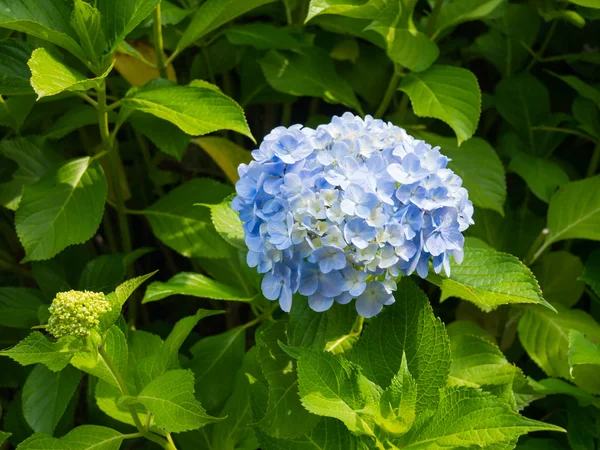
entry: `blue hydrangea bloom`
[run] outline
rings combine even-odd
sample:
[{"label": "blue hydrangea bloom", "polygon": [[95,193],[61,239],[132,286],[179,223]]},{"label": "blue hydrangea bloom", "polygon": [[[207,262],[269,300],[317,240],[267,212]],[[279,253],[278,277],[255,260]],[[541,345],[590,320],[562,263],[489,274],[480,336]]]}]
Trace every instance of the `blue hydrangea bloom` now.
[{"label": "blue hydrangea bloom", "polygon": [[423,278],[427,276],[431,260],[434,272],[450,274],[450,256],[458,263],[462,263],[464,239],[462,232],[472,224],[473,207],[460,177],[447,168],[448,158],[425,142],[414,138],[397,126],[367,116],[364,120],[348,112],[315,130],[298,125],[275,128],[252,153],[254,161],[239,166],[240,179],[236,186],[237,195],[231,207],[238,212],[244,228],[248,264],[264,274],[262,289],[267,300],[278,300],[282,310],[290,311],[294,292],[305,296],[314,311],[326,311],[334,302],[345,304],[355,299],[356,309],[361,316],[372,317],[394,301],[393,293],[399,276],[416,273]]}]

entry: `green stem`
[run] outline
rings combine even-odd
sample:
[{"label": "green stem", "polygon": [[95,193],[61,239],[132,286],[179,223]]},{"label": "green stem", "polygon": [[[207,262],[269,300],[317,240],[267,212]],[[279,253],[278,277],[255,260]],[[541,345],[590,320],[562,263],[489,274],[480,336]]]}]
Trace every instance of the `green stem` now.
[{"label": "green stem", "polygon": [[[149,148],[145,139],[143,135],[136,130],[134,130],[136,140],[141,151],[148,173],[151,173],[152,167],[152,162]],[[165,193],[162,187],[156,181],[154,177],[150,177],[154,185],[155,190],[159,197],[164,197]]]},{"label": "green stem", "polygon": [[381,118],[387,110],[392,99],[397,89],[398,83],[401,77],[401,73],[399,72],[397,67],[395,67],[394,72],[391,78],[386,91],[382,100],[377,110],[374,115],[375,118]]},{"label": "green stem", "polygon": [[586,134],[572,129],[558,127],[546,126],[535,126],[530,128],[531,131],[550,131],[559,132],[567,134],[570,134],[585,138],[591,141],[593,138]]},{"label": "green stem", "polygon": [[600,163],[600,143],[597,143],[596,145],[589,164],[586,174],[586,178],[589,177],[593,176],[596,172]]},{"label": "green stem", "polygon": [[79,92],[75,92],[75,94],[83,99],[89,103],[94,107],[96,108],[97,106],[97,102],[86,94],[87,93]]},{"label": "green stem", "polygon": [[431,37],[434,41],[437,37],[439,33],[435,33],[435,25],[443,5],[443,0],[437,0],[434,6],[431,14],[428,20],[426,32],[427,36]]},{"label": "green stem", "polygon": [[168,79],[167,68],[165,61],[163,47],[162,24],[161,11],[161,7],[160,2],[154,12],[154,46],[156,54],[157,60],[157,66],[160,76],[164,79]]},{"label": "green stem", "polygon": [[402,124],[404,121],[407,109],[408,108],[409,98],[407,94],[403,94],[400,103],[398,110],[398,114],[397,116],[399,124]]},{"label": "green stem", "polygon": [[558,21],[554,20],[539,50],[535,55],[526,68],[524,72],[529,72],[534,66],[541,58],[552,38],[556,29]]}]

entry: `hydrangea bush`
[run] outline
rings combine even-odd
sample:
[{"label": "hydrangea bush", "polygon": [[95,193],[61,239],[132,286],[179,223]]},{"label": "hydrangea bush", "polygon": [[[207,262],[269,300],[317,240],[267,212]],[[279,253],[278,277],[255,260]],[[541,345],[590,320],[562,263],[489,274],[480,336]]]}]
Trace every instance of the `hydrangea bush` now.
[{"label": "hydrangea bush", "polygon": [[409,135],[403,129],[367,115],[364,120],[349,112],[313,129],[298,125],[275,128],[252,153],[254,161],[239,167],[240,180],[236,184],[237,197],[232,201],[232,208],[239,212],[244,228],[248,265],[263,273],[262,292],[268,300],[278,300],[282,310],[289,312],[295,292],[308,297],[309,307],[318,312],[329,310],[334,301],[344,305],[355,299],[356,310],[363,317],[372,317],[394,301],[393,293],[399,276],[416,273],[426,279],[431,259],[436,274],[443,270],[450,277],[450,257],[459,263],[463,260],[464,231],[472,224],[473,206],[459,176],[447,167],[448,159],[439,149]]},{"label": "hydrangea bush", "polygon": [[0,0],[0,450],[539,450],[600,449],[600,75],[600,3],[589,0]]}]

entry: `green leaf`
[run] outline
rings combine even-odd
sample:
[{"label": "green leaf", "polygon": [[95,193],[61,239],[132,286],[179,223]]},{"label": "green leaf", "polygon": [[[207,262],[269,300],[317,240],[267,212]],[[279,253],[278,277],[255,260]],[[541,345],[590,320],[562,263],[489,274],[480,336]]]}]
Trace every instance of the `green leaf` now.
[{"label": "green leaf", "polygon": [[4,95],[8,94],[15,95],[32,94],[32,89],[29,80],[31,76],[27,63],[31,54],[32,49],[28,43],[18,39],[7,39],[0,42],[0,95]]},{"label": "green leaf", "polygon": [[580,405],[584,406],[589,405],[595,402],[595,397],[586,391],[572,384],[557,378],[549,378],[539,381],[535,381],[528,377],[527,381],[533,388],[537,392],[543,395],[554,395],[558,394],[563,395],[568,395],[574,397]]},{"label": "green leaf", "polygon": [[65,91],[86,91],[98,87],[103,81],[112,69],[112,65],[101,75],[97,77],[89,79],[85,76],[76,70],[68,67],[54,57],[44,48],[39,48],[34,50],[27,64],[31,71],[31,85],[38,96],[38,100],[43,97],[55,95]]},{"label": "green leaf", "polygon": [[[96,109],[90,105],[85,104],[81,104],[69,109],[61,116],[45,131],[44,136],[48,139],[60,139],[69,134],[87,125],[97,124],[98,120],[98,115]],[[110,112],[109,115],[109,121],[114,121],[114,113]]]},{"label": "green leaf", "polygon": [[121,387],[114,371],[125,380],[128,370],[128,347],[125,335],[115,324],[108,329],[104,342],[102,344],[103,349],[110,359],[110,362],[105,359],[102,354],[95,354],[90,352],[82,351],[74,355],[70,362],[76,368],[97,377],[118,389]]},{"label": "green leaf", "polygon": [[595,438],[597,434],[596,429],[596,422],[597,410],[591,407],[585,408],[580,407],[571,402],[567,407],[567,416],[568,420],[567,433],[567,437],[571,450],[584,450],[593,449],[595,445]]},{"label": "green leaf", "polygon": [[364,448],[360,443],[359,438],[351,434],[339,420],[323,417],[316,426],[304,435],[292,440],[287,440],[274,438],[257,430],[257,437],[263,450],[357,450]]},{"label": "green leaf", "polygon": [[485,311],[490,311],[504,304],[527,303],[540,304],[553,309],[544,299],[538,283],[531,271],[517,258],[509,254],[480,248],[465,248],[463,264],[451,264],[451,276],[448,277],[430,272],[427,279],[441,288],[441,302],[450,297],[458,297],[473,303]]},{"label": "green leaf", "polygon": [[600,140],[600,113],[598,108],[593,102],[582,97],[576,97],[572,105],[572,112],[574,117],[579,123],[578,128],[598,140]]},{"label": "green leaf", "polygon": [[491,395],[472,388],[456,387],[443,389],[441,392],[439,408],[433,416],[413,428],[395,443],[399,448],[416,449],[428,449],[470,447],[485,447],[495,444],[499,444],[529,432],[545,430],[554,431],[565,431],[559,427],[525,418],[512,411],[508,405]]},{"label": "green leaf", "polygon": [[246,340],[244,327],[237,327],[222,333],[203,338],[191,347],[192,359],[187,366],[194,372],[197,391],[197,397],[205,408],[209,411],[214,411],[223,404],[232,391],[236,374],[242,363],[245,351]]},{"label": "green leaf", "polygon": [[7,356],[22,365],[28,365],[40,363],[44,364],[51,370],[56,372],[62,370],[69,362],[73,356],[82,346],[81,340],[70,336],[64,337],[56,341],[50,341],[41,332],[35,331],[10,349],[0,351],[0,355]]},{"label": "green leaf", "polygon": [[387,388],[401,367],[402,353],[406,354],[409,370],[418,385],[417,404],[417,413],[436,408],[440,388],[446,385],[450,364],[450,352],[448,338],[442,322],[434,316],[431,306],[427,297],[410,279],[403,277],[398,285],[398,289],[395,294],[395,303],[386,308],[368,323],[359,340],[349,354],[349,358],[360,366],[366,376],[383,388]]},{"label": "green leaf", "polygon": [[398,88],[410,97],[416,115],[422,117],[432,117],[443,121],[449,125],[456,133],[459,145],[473,135],[477,127],[481,110],[481,94],[477,80],[473,73],[465,69],[450,66],[434,65],[425,71],[418,73],[411,73],[404,77]]},{"label": "green leaf", "polygon": [[24,186],[22,199],[15,220],[17,233],[25,249],[26,255],[23,261],[42,260],[51,258],[68,246],[85,242],[91,238],[98,228],[102,217],[107,190],[107,182],[100,165],[89,157],[84,157],[69,161],[43,176],[39,181],[34,184]]},{"label": "green leaf", "polygon": [[229,257],[232,251],[230,246],[219,235],[214,228],[211,220],[209,211],[205,208],[194,206],[198,203],[206,203],[215,204],[220,202],[233,191],[230,187],[208,179],[194,179],[189,182],[177,187],[144,211],[144,215],[148,218],[154,233],[163,243],[185,256],[190,257],[201,257],[218,258]]},{"label": "green leaf", "polygon": [[123,254],[119,253],[111,254],[101,255],[89,261],[82,270],[77,286],[79,290],[87,290],[97,292],[103,292],[106,294],[115,290],[120,283],[122,283],[125,276],[125,268],[123,260]]},{"label": "green leaf", "polygon": [[[257,342],[258,348],[257,361],[268,384],[266,391],[268,398],[264,409],[261,414],[253,413],[254,421],[262,432],[276,438],[295,438],[303,435],[311,430],[319,420],[319,417],[309,413],[301,404],[298,394],[298,380],[295,361],[279,346],[278,342],[284,342],[286,338],[284,322],[275,322],[257,336]],[[252,389],[260,387],[256,383]]]},{"label": "green leaf", "polygon": [[568,0],[572,3],[580,6],[592,8],[600,8],[600,5],[597,0]]},{"label": "green leaf", "polygon": [[204,206],[209,208],[211,212],[211,219],[216,230],[224,240],[234,247],[243,251],[247,250],[244,238],[244,231],[242,227],[242,223],[237,212],[231,208],[231,202],[235,195],[233,194],[224,199],[221,203],[213,205],[207,204],[202,204],[197,206]]},{"label": "green leaf", "polygon": [[0,432],[0,445],[4,443],[4,441],[5,441],[13,434],[1,431]]},{"label": "green leaf", "polygon": [[0,97],[0,125],[10,127],[13,131],[18,132],[29,114],[35,103],[35,95],[29,95],[25,96],[19,96],[11,97],[5,100]]},{"label": "green leaf", "polygon": [[96,67],[100,66],[102,56],[106,46],[106,40],[102,26],[102,21],[100,12],[92,5],[82,0],[74,0],[73,11],[70,22],[78,37],[85,54],[89,57]]},{"label": "green leaf", "polygon": [[581,275],[580,279],[586,282],[599,297],[600,295],[600,251],[596,250],[597,251],[592,252],[584,268],[583,274]]},{"label": "green leaf", "polygon": [[186,370],[172,370],[162,374],[145,387],[136,397],[123,397],[122,403],[141,403],[152,413],[156,426],[175,433],[196,429],[220,419],[208,415],[202,406],[194,397],[194,377],[193,372]]},{"label": "green leaf", "polygon": [[208,0],[198,9],[177,45],[176,52],[179,53],[184,49],[216,29],[247,12],[266,4],[275,0],[246,0],[242,2],[234,0]]},{"label": "green leaf", "polygon": [[574,382],[579,385],[578,379],[572,380],[568,363],[569,333],[571,329],[579,331],[591,339],[600,340],[600,325],[588,314],[581,310],[571,310],[556,304],[558,314],[543,308],[535,307],[528,308],[520,320],[518,326],[518,333],[520,341],[529,355],[547,375],[560,377]]},{"label": "green leaf", "polygon": [[581,281],[577,281],[583,272],[583,265],[578,257],[566,251],[555,251],[543,255],[533,267],[532,269],[540,284],[545,299],[552,304],[560,304],[567,307],[571,307],[576,304],[584,291],[586,285]]},{"label": "green leaf", "polygon": [[506,196],[506,183],[503,165],[495,150],[490,146],[488,142],[480,138],[472,138],[458,147],[455,139],[442,137],[431,133],[420,132],[415,135],[431,145],[441,147],[441,153],[451,158],[448,167],[463,179],[463,185],[469,192],[469,197],[475,206],[491,209],[503,215]]},{"label": "green leaf", "polygon": [[188,295],[203,298],[207,298],[223,300],[249,302],[253,298],[236,288],[217,281],[200,274],[188,272],[181,272],[166,282],[154,282],[149,285],[144,296],[143,303],[157,301],[173,295]]},{"label": "green leaf", "polygon": [[35,289],[12,287],[0,287],[0,326],[20,328],[28,328],[39,324],[38,311],[44,302],[44,297],[41,291]]},{"label": "green leaf", "polygon": [[308,12],[305,23],[318,15],[325,14],[332,14],[365,19],[374,19],[379,15],[382,5],[380,1],[376,0],[311,0],[309,5]]},{"label": "green leaf", "polygon": [[253,140],[245,118],[243,109],[232,99],[221,92],[212,88],[189,85],[185,86],[178,86],[164,80],[158,80],[140,88],[132,89],[122,101],[122,106],[128,108],[151,114],[174,124],[187,134],[197,136],[220,130],[230,130],[238,132]]},{"label": "green leaf", "polygon": [[239,164],[248,164],[252,159],[251,153],[245,149],[226,139],[218,137],[195,138],[194,142],[204,150],[217,164],[225,174],[231,183],[234,184],[239,180],[238,169]]},{"label": "green leaf", "polygon": [[439,57],[439,49],[437,45],[433,40],[423,33],[417,30],[401,29],[394,29],[394,38],[388,43],[387,53],[388,57],[394,62],[414,72],[420,72],[429,68]]},{"label": "green leaf", "polygon": [[173,157],[179,161],[181,161],[190,139],[190,136],[173,124],[155,116],[137,111],[132,114],[129,121],[134,129],[148,138],[163,152]]},{"label": "green leaf", "polygon": [[152,354],[138,362],[136,368],[136,382],[138,387],[142,388],[150,383],[162,374],[171,369],[180,369],[179,356],[179,351],[183,343],[201,319],[215,315],[222,314],[224,311],[208,310],[199,309],[195,315],[186,317],[180,320],[176,323],[168,337],[160,347],[156,348]]},{"label": "green leaf", "polygon": [[432,38],[437,37],[441,32],[448,28],[453,27],[465,22],[497,17],[502,12],[503,6],[507,3],[506,0],[462,0],[464,1],[446,2],[442,7],[435,23],[435,31]]},{"label": "green leaf", "polygon": [[381,395],[379,408],[381,416],[376,416],[377,423],[391,435],[398,436],[407,432],[413,426],[416,416],[417,384],[408,369],[405,353],[403,355],[400,371],[394,377],[390,385]]},{"label": "green leaf", "polygon": [[75,428],[65,436],[59,439],[50,436],[44,433],[37,433],[28,438],[19,445],[19,450],[48,450],[52,449],[69,450],[118,450],[124,438],[122,434],[113,429],[101,426],[93,425],[84,425]]},{"label": "green leaf", "polygon": [[594,102],[594,103],[600,109],[600,90],[584,82],[575,76],[569,75],[562,76],[550,71],[547,71],[552,75],[561,80],[577,91],[581,96]]},{"label": "green leaf", "polygon": [[536,132],[532,131],[532,127],[540,124],[550,116],[550,103],[549,94],[545,86],[531,75],[527,74],[522,74],[504,79],[496,86],[496,107],[502,118],[512,125],[519,134],[527,143],[534,153],[541,154],[545,153],[545,149],[541,149],[539,138]]},{"label": "green leaf", "polygon": [[53,433],[78,387],[81,377],[80,372],[73,368],[67,367],[59,372],[51,371],[43,365],[39,363],[29,375],[23,387],[22,399],[24,416],[27,422],[35,432]]},{"label": "green leaf", "polygon": [[597,395],[600,394],[600,381],[598,378],[598,366],[600,366],[600,346],[591,342],[584,334],[576,330],[570,330],[569,335],[568,360],[571,376],[575,382],[586,389],[587,391]]},{"label": "green leaf", "polygon": [[101,14],[104,28],[104,33],[110,46],[109,53],[113,51],[121,41],[139,25],[159,4],[161,0],[98,0],[96,5]]},{"label": "green leaf", "polygon": [[520,177],[524,179],[531,190],[538,198],[548,203],[551,197],[558,188],[569,182],[569,177],[563,169],[555,162],[551,160],[539,157],[533,156],[523,152],[518,152],[512,158],[508,170],[517,173]]},{"label": "green leaf", "polygon": [[130,296],[139,286],[156,273],[156,271],[145,275],[130,279],[122,283],[116,288],[114,292],[106,296],[107,301],[111,304],[111,310],[101,316],[99,328],[103,331],[107,330],[111,325],[115,323],[121,314],[121,310],[124,304]]},{"label": "green leaf", "polygon": [[249,45],[260,50],[294,50],[311,45],[306,39],[303,39],[303,35],[295,36],[289,29],[280,27],[267,23],[262,23],[257,22],[231,27],[225,30],[225,35],[230,43],[236,45]]},{"label": "green leaf", "polygon": [[0,27],[6,28],[26,33],[41,39],[49,41],[69,51],[83,62],[88,62],[85,53],[78,43],[78,37],[70,25],[70,21],[73,2],[69,0],[50,0],[42,2],[35,0],[0,0]]},{"label": "green leaf", "polygon": [[596,195],[600,187],[600,174],[583,180],[571,182],[559,189],[551,198],[548,211],[547,227],[550,231],[544,244],[543,249],[555,242],[567,239],[581,239],[600,240],[600,196]]},{"label": "green leaf", "polygon": [[351,432],[375,437],[374,424],[369,409],[374,407],[373,403],[377,404],[382,393],[380,388],[361,373],[359,366],[339,356],[335,356],[330,353],[317,353],[310,350],[302,349],[298,361],[298,374],[300,398],[303,406],[312,413],[341,420]]},{"label": "green leaf", "polygon": [[276,90],[290,95],[319,97],[330,103],[341,103],[362,113],[361,107],[350,85],[341,77],[337,74],[331,58],[324,50],[315,47],[304,49],[299,53],[283,53],[271,50],[264,58],[259,61],[262,70],[269,84]]}]

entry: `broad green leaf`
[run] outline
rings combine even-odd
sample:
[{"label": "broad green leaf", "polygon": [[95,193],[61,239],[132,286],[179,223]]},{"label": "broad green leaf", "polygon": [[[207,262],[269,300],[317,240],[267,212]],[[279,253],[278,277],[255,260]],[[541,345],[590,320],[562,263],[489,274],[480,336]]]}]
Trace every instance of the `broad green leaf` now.
[{"label": "broad green leaf", "polygon": [[411,73],[404,77],[400,83],[399,89],[407,94],[410,98],[416,115],[422,117],[432,117],[446,122],[456,133],[459,145],[470,138],[476,130],[481,110],[481,94],[477,80],[473,73],[465,69],[450,66],[434,65],[425,71],[418,73]]},{"label": "broad green leaf", "polygon": [[596,250],[597,251],[592,252],[584,268],[583,274],[581,275],[580,279],[586,282],[599,297],[600,295],[600,251]]},{"label": "broad green leaf", "polygon": [[84,425],[75,428],[66,435],[59,439],[50,436],[44,433],[37,433],[28,438],[19,445],[19,450],[118,450],[124,438],[122,434],[113,429],[101,426],[93,425]]},{"label": "broad green leaf", "polygon": [[465,22],[497,17],[499,15],[501,15],[503,7],[507,2],[506,0],[465,0],[444,3],[442,7],[435,23],[435,30],[433,37],[437,37],[441,32],[448,28],[453,27]]},{"label": "broad green leaf", "polygon": [[540,304],[552,309],[551,305],[544,299],[538,283],[531,271],[517,258],[509,254],[480,248],[465,248],[463,264],[451,264],[451,274],[449,278],[441,274],[430,273],[427,279],[441,288],[441,302],[450,297],[458,297],[473,303],[485,311],[490,311],[504,304],[527,303]]},{"label": "broad green leaf", "polygon": [[122,106],[128,108],[151,114],[174,124],[187,134],[197,136],[224,129],[235,131],[253,139],[252,135],[248,127],[242,108],[232,99],[221,92],[212,88],[189,85],[185,86],[179,86],[165,80],[159,80],[140,88],[132,89],[122,101]]},{"label": "broad green leaf", "polygon": [[[100,410],[108,416],[120,422],[135,426],[133,419],[129,410],[129,405],[124,405],[118,402],[122,395],[120,390],[107,383],[102,380],[98,380],[95,387],[94,398],[95,396],[95,402]],[[140,417],[144,417],[147,412],[146,408],[142,404],[137,405],[132,405]],[[153,424],[150,429],[154,428]]]},{"label": "broad green leaf", "polygon": [[597,194],[600,189],[600,174],[583,180],[570,182],[557,191],[551,198],[548,211],[547,227],[550,231],[543,247],[547,247],[552,243],[567,239],[581,239],[600,240],[600,198]]},{"label": "broad green leaf", "polygon": [[196,12],[191,21],[177,45],[176,52],[180,52],[187,47],[216,29],[249,11],[271,2],[275,0],[246,0],[242,2],[234,0],[207,0]]},{"label": "broad green leaf", "polygon": [[242,223],[237,212],[231,208],[231,202],[235,195],[234,193],[224,199],[221,203],[212,205],[208,204],[202,204],[196,206],[204,206],[209,208],[211,212],[211,219],[216,230],[223,239],[231,245],[239,250],[246,251],[247,249],[244,238],[244,231],[242,227]]},{"label": "broad green leaf", "polygon": [[203,298],[208,298],[222,300],[250,302],[252,298],[243,292],[236,288],[212,279],[200,274],[188,272],[181,272],[166,282],[154,282],[149,285],[144,296],[143,303],[157,301],[173,295],[188,295]]},{"label": "broad green leaf", "polygon": [[162,374],[171,369],[180,369],[179,356],[179,351],[183,343],[201,319],[223,313],[223,311],[213,310],[207,310],[199,309],[195,315],[186,317],[178,321],[167,338],[161,346],[155,349],[153,353],[147,357],[137,362],[135,376],[138,387],[142,388],[147,385]]},{"label": "broad green leaf", "polygon": [[566,251],[555,251],[543,255],[533,267],[532,269],[538,280],[542,290],[545,299],[552,304],[560,304],[567,307],[571,307],[576,304],[583,293],[585,288],[585,283],[577,279],[583,274],[583,265],[578,257]]},{"label": "broad green leaf", "polygon": [[224,241],[215,230],[210,217],[210,213],[208,209],[196,206],[197,203],[206,203],[215,204],[220,202],[233,191],[230,187],[208,179],[194,179],[176,188],[145,210],[144,214],[148,219],[155,235],[166,245],[187,257],[199,257],[220,258],[229,257],[232,251],[231,246]]},{"label": "broad green leaf", "polygon": [[324,50],[315,47],[304,49],[299,53],[283,53],[271,50],[264,58],[259,61],[263,72],[269,84],[276,90],[290,95],[319,97],[330,103],[341,103],[362,113],[361,107],[350,85],[336,73],[332,60]]},{"label": "broad green leaf", "polygon": [[102,346],[111,361],[107,361],[102,354],[95,354],[85,351],[77,352],[69,363],[78,369],[97,377],[120,390],[119,377],[125,380],[128,370],[128,348],[125,336],[121,330],[114,324],[108,330]]},{"label": "broad green leaf", "polygon": [[559,427],[523,417],[511,410],[509,406],[494,396],[472,388],[457,387],[443,389],[441,393],[439,407],[436,413],[429,419],[412,428],[408,433],[395,442],[398,447],[410,449],[431,449],[467,447],[476,448],[499,444],[529,432],[546,430],[553,431],[565,431]]},{"label": "broad green leaf", "polygon": [[469,192],[469,198],[475,206],[494,210],[503,215],[506,196],[506,185],[504,169],[502,163],[495,150],[484,140],[478,137],[472,138],[458,147],[455,139],[442,137],[431,133],[419,133],[415,135],[433,146],[441,146],[440,152],[452,159],[447,166],[463,179],[463,185]]},{"label": "broad green leaf", "polygon": [[78,43],[78,37],[70,25],[73,2],[69,0],[49,0],[42,2],[35,0],[0,0],[0,27],[16,30],[51,42],[69,51],[83,62],[88,62],[85,53]]},{"label": "broad green leaf", "polygon": [[56,341],[51,341],[38,331],[34,331],[28,336],[13,347],[9,349],[0,351],[0,355],[7,356],[22,365],[28,365],[40,363],[44,364],[51,370],[56,372],[62,370],[69,362],[75,353],[81,349],[82,345],[81,340],[70,336],[64,337]]},{"label": "broad green leaf", "polygon": [[4,443],[5,440],[9,438],[9,437],[13,434],[1,431],[0,432],[0,445]]},{"label": "broad green leaf", "polygon": [[87,290],[97,292],[103,292],[107,294],[115,290],[120,283],[122,283],[125,276],[125,269],[122,252],[113,254],[101,255],[89,261],[82,270],[77,286],[79,290]]},{"label": "broad green leaf", "polygon": [[600,3],[598,3],[598,0],[569,0],[570,2],[580,6],[592,8],[600,8]]},{"label": "broad green leaf", "polygon": [[550,103],[549,94],[545,86],[531,75],[525,73],[504,79],[496,86],[496,108],[505,121],[511,124],[535,154],[544,154],[538,149],[540,145],[539,138],[535,132],[530,129],[534,126],[539,125],[550,116]]},{"label": "broad green leaf", "polygon": [[71,25],[78,37],[81,46],[88,57],[93,63],[95,68],[101,66],[101,61],[106,45],[106,40],[102,26],[102,20],[100,12],[93,5],[88,3],[83,0],[74,0],[73,7],[73,11],[70,22]]},{"label": "broad green leaf", "polygon": [[414,72],[420,72],[429,68],[437,59],[439,55],[439,49],[436,43],[425,34],[417,30],[401,29],[394,29],[394,38],[388,43],[387,54],[392,61]]},{"label": "broad green leaf", "polygon": [[156,271],[145,275],[130,279],[122,283],[116,288],[114,292],[106,296],[107,301],[111,304],[111,310],[101,316],[100,321],[100,330],[104,331],[108,329],[111,325],[115,323],[120,315],[122,307],[130,296],[139,286],[156,273]]},{"label": "broad green leaf", "polygon": [[327,417],[323,417],[316,426],[304,435],[291,440],[277,439],[259,431],[257,433],[258,439],[263,450],[356,450],[363,448],[358,437],[349,432],[341,421]]},{"label": "broad green leaf", "polygon": [[31,55],[32,49],[28,43],[18,39],[7,39],[0,42],[0,95],[4,95],[9,94],[13,95],[32,94],[32,89],[29,80],[31,76],[27,63]]},{"label": "broad green leaf", "polygon": [[580,96],[575,98],[572,105],[572,112],[574,117],[579,123],[578,128],[598,140],[600,140],[600,113],[598,107],[591,101]]},{"label": "broad green leaf", "polygon": [[39,324],[38,313],[39,308],[44,304],[44,297],[41,291],[35,289],[12,287],[0,287],[0,326],[20,328],[28,328]]},{"label": "broad green leaf", "polygon": [[596,409],[592,407],[583,408],[571,402],[567,406],[567,439],[572,450],[586,450],[594,448],[597,434],[596,418],[597,414]]},{"label": "broad green leaf", "polygon": [[226,139],[218,137],[195,138],[194,142],[204,150],[217,164],[225,174],[231,183],[235,184],[239,178],[237,167],[241,164],[248,164],[252,159],[251,153],[238,145]]},{"label": "broad green leaf", "polygon": [[22,199],[15,220],[17,233],[26,251],[25,261],[49,259],[68,246],[85,242],[93,236],[99,226],[103,213],[107,190],[107,182],[101,167],[89,157],[82,157],[65,163],[45,175],[37,183],[24,186]]},{"label": "broad green leaf", "polygon": [[[60,139],[69,134],[87,125],[97,124],[98,120],[98,114],[95,108],[90,105],[85,104],[81,104],[69,109],[60,117],[45,131],[44,136],[49,139]],[[114,121],[114,112],[109,112],[109,121]]]},{"label": "broad green leaf", "polygon": [[238,251],[232,257],[223,259],[217,259],[199,258],[196,260],[205,272],[213,278],[222,283],[227,284],[231,287],[236,287],[248,297],[252,297],[261,292],[261,277],[254,268],[250,268],[247,264],[246,259],[246,252]]},{"label": "broad green leaf", "polygon": [[5,99],[0,96],[0,125],[9,127],[14,131],[18,132],[29,114],[35,103],[35,95],[28,95],[26,96],[15,96]]},{"label": "broad green leaf", "polygon": [[[254,421],[262,432],[276,438],[296,438],[303,435],[311,430],[319,420],[318,416],[311,414],[302,406],[298,393],[298,380],[296,362],[279,346],[278,342],[286,342],[285,323],[280,321],[272,324],[257,337],[257,343],[258,349],[257,360],[267,382],[265,395],[269,398],[265,401],[265,409],[259,414],[253,413]],[[256,383],[252,389],[259,387]]]},{"label": "broad green leaf", "polygon": [[549,71],[550,74],[561,80],[577,91],[581,96],[594,102],[597,107],[600,108],[600,90],[595,87],[588,84],[577,77],[572,75],[568,75],[562,76],[555,73]]},{"label": "broad green leaf", "polygon": [[27,422],[35,432],[41,432],[52,434],[78,387],[81,377],[80,371],[68,366],[59,372],[53,372],[40,363],[30,373],[23,387],[22,399],[24,416]]},{"label": "broad green leaf", "polygon": [[298,381],[300,398],[303,406],[312,413],[321,416],[331,417],[341,420],[349,430],[357,434],[363,434],[375,437],[375,425],[369,409],[376,407],[382,393],[381,389],[361,373],[359,366],[343,358],[326,352],[320,354],[310,350],[302,349],[298,361]]},{"label": "broad green leaf", "polygon": [[565,171],[554,161],[547,159],[530,155],[524,152],[518,152],[512,158],[508,170],[516,173],[523,178],[533,193],[540,199],[548,203],[551,197],[558,188],[569,182],[569,177]]},{"label": "broad green leaf", "polygon": [[245,327],[238,327],[219,334],[203,338],[191,347],[190,351],[193,356],[190,362],[185,366],[194,372],[196,385],[197,397],[205,408],[209,411],[214,411],[223,404],[232,391],[236,374],[242,363],[245,351]]},{"label": "broad green leaf", "polygon": [[148,138],[163,152],[173,157],[179,161],[181,161],[190,139],[190,136],[173,124],[147,113],[138,112],[132,114],[129,121],[134,129]]},{"label": "broad green leaf", "polygon": [[399,373],[394,376],[391,383],[381,395],[379,409],[381,414],[375,416],[376,423],[393,436],[398,436],[404,434],[412,427],[415,421],[416,415],[417,386],[414,379],[410,373],[407,365],[406,356],[404,353]]},{"label": "broad green leaf", "polygon": [[109,52],[112,52],[121,41],[131,32],[148,16],[149,16],[160,2],[160,0],[121,0],[117,1],[111,0],[97,0],[96,6],[101,14],[105,35],[110,47]]},{"label": "broad green leaf", "polygon": [[586,389],[587,391],[597,395],[600,394],[600,380],[598,376],[598,371],[600,364],[600,346],[592,342],[583,334],[575,329],[569,332],[568,360],[571,376],[575,382]]},{"label": "broad green leaf", "polygon": [[517,367],[507,361],[505,357],[497,346],[485,338],[465,333],[450,335],[452,361],[450,372],[450,379],[452,384],[472,386],[499,385],[512,384],[513,379],[519,371]]},{"label": "broad green leaf", "polygon": [[529,355],[544,371],[547,375],[559,377],[575,382],[575,384],[580,385],[577,379],[572,380],[568,362],[569,338],[569,333],[571,329],[584,333],[589,339],[600,340],[600,326],[592,317],[582,310],[567,309],[556,304],[558,314],[540,307],[529,307],[521,318],[518,325],[518,333],[520,341]]},{"label": "broad green leaf", "polygon": [[284,28],[267,23],[257,22],[231,27],[225,31],[225,35],[230,43],[236,45],[249,45],[260,50],[292,50],[311,45],[303,35],[296,36],[290,32],[290,29]]},{"label": "broad green leaf", "polygon": [[333,351],[343,346],[345,341],[349,340],[352,326],[358,316],[353,309],[336,303],[327,311],[320,313],[314,311],[310,308],[306,299],[295,298],[292,304],[287,327],[287,341],[289,346],[307,348],[319,351],[325,350]]},{"label": "broad green leaf", "polygon": [[76,70],[68,67],[54,57],[44,48],[39,48],[34,50],[27,64],[31,71],[31,85],[38,96],[38,100],[43,97],[55,95],[65,91],[86,91],[98,87],[106,77],[112,68],[112,65],[101,75],[97,77],[89,79],[85,76]]},{"label": "broad green leaf", "polygon": [[181,432],[199,428],[220,419],[208,415],[202,406],[194,397],[194,377],[193,372],[186,370],[172,370],[162,374],[145,387],[136,397],[123,397],[122,402],[127,404],[140,403],[147,407],[152,414],[156,425],[170,432]]},{"label": "broad green leaf", "polygon": [[528,384],[532,386],[534,390],[544,396],[549,395],[569,395],[576,399],[581,406],[586,406],[592,404],[597,401],[592,394],[572,384],[557,378],[549,378],[537,381],[527,378]]},{"label": "broad green leaf", "polygon": [[382,2],[377,0],[311,0],[309,4],[308,13],[305,22],[309,21],[317,15],[326,14],[332,14],[365,19],[375,19],[379,14],[383,6]]},{"label": "broad green leaf", "polygon": [[418,385],[417,402],[417,413],[429,410],[435,410],[439,394],[439,389],[446,385],[450,364],[450,350],[447,334],[441,321],[435,317],[428,299],[424,293],[408,278],[402,278],[395,294],[395,303],[387,307],[367,324],[357,344],[351,350],[349,358],[360,366],[367,377],[385,389],[390,385],[392,379],[400,371],[403,351],[406,355],[409,370]]}]

